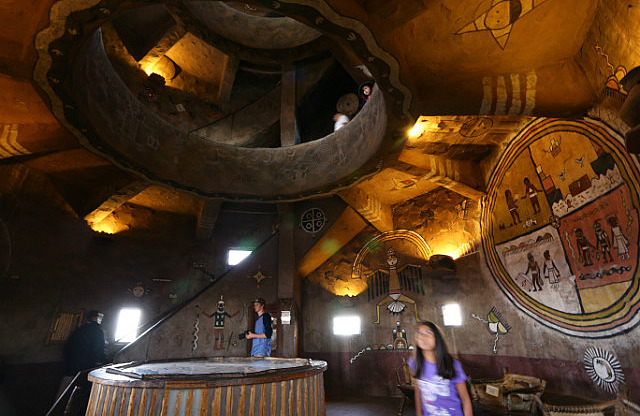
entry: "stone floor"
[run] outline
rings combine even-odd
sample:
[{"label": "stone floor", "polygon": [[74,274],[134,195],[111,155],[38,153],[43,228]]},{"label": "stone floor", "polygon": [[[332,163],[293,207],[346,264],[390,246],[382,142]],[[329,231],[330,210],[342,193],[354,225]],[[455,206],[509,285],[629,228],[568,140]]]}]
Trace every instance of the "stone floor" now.
[{"label": "stone floor", "polygon": [[[355,396],[335,396],[326,398],[326,416],[362,416],[397,415],[400,405],[401,397],[377,397]],[[415,411],[413,402],[407,400],[403,416],[415,416]]]},{"label": "stone floor", "polygon": [[[401,399],[400,397],[379,397],[357,396],[326,396],[326,416],[357,416],[398,415]],[[543,397],[543,401],[550,404],[573,405],[580,405],[596,403],[594,400],[583,397],[576,397],[556,394],[551,391],[546,391]],[[488,416],[503,415],[507,413],[493,411],[485,408],[481,408],[474,405],[474,416]],[[415,416],[415,409],[413,401],[407,399],[404,411],[402,416]],[[522,413],[510,412],[511,415],[525,414],[529,414],[529,412]]]}]

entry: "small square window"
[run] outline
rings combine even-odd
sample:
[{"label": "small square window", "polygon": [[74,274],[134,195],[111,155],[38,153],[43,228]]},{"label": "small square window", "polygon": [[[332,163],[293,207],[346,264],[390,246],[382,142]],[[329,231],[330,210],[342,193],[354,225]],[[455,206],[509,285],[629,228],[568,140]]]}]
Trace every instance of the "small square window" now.
[{"label": "small square window", "polygon": [[227,264],[231,266],[239,264],[241,262],[252,253],[252,250],[234,249],[229,249],[228,252]]},{"label": "small square window", "polygon": [[114,338],[116,342],[127,343],[134,341],[136,338],[141,316],[141,310],[133,308],[122,308],[119,314]]},{"label": "small square window", "polygon": [[446,304],[442,305],[443,325],[446,326],[462,326],[462,315],[460,306],[456,303]]},{"label": "small square window", "polygon": [[291,311],[286,310],[282,310],[284,311],[281,311],[281,323],[284,325],[290,325],[291,323]]},{"label": "small square window", "polygon": [[361,320],[359,316],[337,316],[333,318],[333,334],[336,335],[346,336],[353,335],[359,335],[361,332]]}]

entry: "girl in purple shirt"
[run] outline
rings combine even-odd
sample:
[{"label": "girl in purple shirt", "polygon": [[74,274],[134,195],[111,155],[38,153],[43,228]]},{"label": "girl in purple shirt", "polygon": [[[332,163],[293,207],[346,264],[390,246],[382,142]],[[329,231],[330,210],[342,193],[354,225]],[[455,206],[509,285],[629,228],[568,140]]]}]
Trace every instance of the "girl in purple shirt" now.
[{"label": "girl in purple shirt", "polygon": [[415,372],[415,393],[416,415],[445,416],[472,416],[472,404],[466,385],[467,377],[462,368],[461,364],[450,355],[444,340],[436,325],[431,322],[419,323],[416,332],[416,359],[409,364]]}]

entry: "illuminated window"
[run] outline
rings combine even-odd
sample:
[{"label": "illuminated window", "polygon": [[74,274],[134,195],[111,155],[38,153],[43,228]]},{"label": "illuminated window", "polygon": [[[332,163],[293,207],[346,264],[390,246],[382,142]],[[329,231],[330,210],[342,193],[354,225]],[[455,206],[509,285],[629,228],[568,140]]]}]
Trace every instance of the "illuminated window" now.
[{"label": "illuminated window", "polygon": [[351,335],[359,335],[361,332],[361,320],[359,316],[336,316],[333,320],[333,331],[334,335],[342,335],[346,336]]},{"label": "illuminated window", "polygon": [[442,305],[443,325],[446,326],[462,326],[462,315],[461,310],[459,304],[455,303],[448,304]]},{"label": "illuminated window", "polygon": [[118,318],[115,335],[115,341],[125,343],[131,342],[135,340],[137,336],[137,331],[141,316],[141,310],[132,308],[124,308],[120,310]]},{"label": "illuminated window", "polygon": [[251,250],[229,249],[228,251],[228,255],[227,264],[232,266],[235,265],[239,264],[241,262],[253,252]]}]

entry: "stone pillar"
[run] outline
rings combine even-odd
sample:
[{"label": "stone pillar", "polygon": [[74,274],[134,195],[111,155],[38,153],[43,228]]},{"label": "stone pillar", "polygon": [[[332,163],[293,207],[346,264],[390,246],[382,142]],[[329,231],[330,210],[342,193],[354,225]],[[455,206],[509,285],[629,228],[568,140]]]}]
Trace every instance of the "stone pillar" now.
[{"label": "stone pillar", "polygon": [[281,307],[285,307],[290,308],[292,316],[291,325],[283,325],[279,322],[281,330],[282,342],[282,356],[288,358],[297,356],[298,348],[298,332],[300,320],[299,308],[301,296],[301,287],[300,282],[295,273],[295,266],[294,233],[296,226],[295,214],[291,204],[277,204],[280,222],[278,240],[278,271],[277,294]]},{"label": "stone pillar", "polygon": [[296,75],[295,66],[291,63],[283,65],[281,88],[281,115],[280,119],[281,135],[281,147],[290,146],[295,145],[295,125],[296,119],[295,115],[296,97],[295,89]]}]

